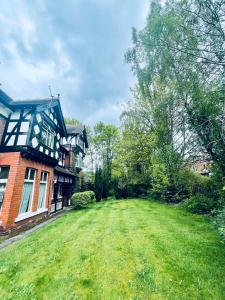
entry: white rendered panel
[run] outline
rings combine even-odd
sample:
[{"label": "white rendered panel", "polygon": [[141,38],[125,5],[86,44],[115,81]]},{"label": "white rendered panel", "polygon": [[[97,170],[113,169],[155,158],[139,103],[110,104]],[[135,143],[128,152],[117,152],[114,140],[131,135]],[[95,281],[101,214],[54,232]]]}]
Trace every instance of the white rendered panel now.
[{"label": "white rendered panel", "polygon": [[26,143],[27,135],[19,135],[18,138],[17,145],[26,145]]},{"label": "white rendered panel", "polygon": [[19,119],[20,117],[20,111],[18,111],[14,112],[11,116],[11,119]]},{"label": "white rendered panel", "polygon": [[7,144],[7,146],[11,146],[14,145],[15,139],[15,135],[12,135],[9,140]]},{"label": "white rendered panel", "polygon": [[23,122],[21,123],[20,132],[28,132],[29,128],[29,122]]},{"label": "white rendered panel", "polygon": [[11,132],[15,126],[18,122],[9,122],[7,130],[7,132]]}]

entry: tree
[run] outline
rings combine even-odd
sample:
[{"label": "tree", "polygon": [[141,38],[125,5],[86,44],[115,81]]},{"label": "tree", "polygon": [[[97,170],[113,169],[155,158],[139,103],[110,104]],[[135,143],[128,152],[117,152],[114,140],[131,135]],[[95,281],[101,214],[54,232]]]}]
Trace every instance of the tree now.
[{"label": "tree", "polygon": [[[126,55],[127,62],[131,64],[132,68],[138,79],[138,88],[144,100],[152,109],[151,117],[147,117],[151,125],[157,131],[156,135],[164,146],[164,150],[169,156],[165,155],[165,161],[168,169],[169,157],[179,154],[184,162],[189,156],[196,157],[196,149],[204,156],[208,155],[219,167],[225,177],[224,113],[225,95],[224,91],[225,41],[224,26],[225,6],[224,1],[214,0],[190,0],[180,1],[168,1],[164,6],[153,0],[146,27],[139,32],[133,29],[133,48],[129,49]],[[146,122],[146,115],[142,109],[143,122]],[[162,104],[158,103],[161,96]],[[167,131],[167,143],[165,137]],[[158,117],[154,118],[155,112]]]}]

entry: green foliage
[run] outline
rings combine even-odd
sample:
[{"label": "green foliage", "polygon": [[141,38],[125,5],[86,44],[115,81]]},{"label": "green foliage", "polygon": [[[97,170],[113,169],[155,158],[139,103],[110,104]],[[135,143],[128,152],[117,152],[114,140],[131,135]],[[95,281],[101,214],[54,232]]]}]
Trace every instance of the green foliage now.
[{"label": "green foliage", "polygon": [[100,201],[104,196],[104,178],[102,173],[102,169],[100,168],[95,171],[95,183],[94,188],[97,202],[98,201]]},{"label": "green foliage", "polygon": [[66,126],[67,125],[78,125],[82,124],[80,121],[74,118],[64,118]]},{"label": "green foliage", "polygon": [[193,196],[189,199],[188,199],[184,205],[185,208],[189,211],[193,213],[197,213],[202,214],[210,213],[216,206],[216,204],[214,200],[205,196],[201,195],[195,195],[197,196]]},{"label": "green foliage", "polygon": [[96,201],[96,199],[94,191],[86,191],[86,193],[89,193],[91,199],[91,203],[97,202]]},{"label": "green foliage", "polygon": [[[134,90],[134,100],[128,103],[126,110],[123,114],[123,120],[128,128],[135,128],[138,137],[141,132],[146,133],[153,138],[148,147],[151,151],[148,156],[144,153],[142,167],[149,170],[153,194],[168,201],[178,201],[184,197],[201,193],[205,195],[213,194],[213,198],[218,200],[221,190],[220,186],[225,177],[225,151],[224,122],[225,84],[224,80],[225,52],[223,45],[225,33],[223,24],[225,7],[224,1],[217,0],[213,1],[200,1],[188,0],[186,1],[167,1],[163,5],[158,1],[152,1],[149,15],[145,27],[139,31],[133,28],[133,47],[126,52],[126,59],[137,78],[138,83]],[[188,157],[198,157],[202,159],[209,158],[214,161],[221,173],[220,182],[216,184],[211,180],[204,179],[184,169],[185,161]],[[127,156],[132,152],[133,158],[138,152],[130,146]],[[131,182],[131,178],[127,175],[127,181]],[[141,137],[138,144],[141,145]]]},{"label": "green foliage", "polygon": [[90,178],[94,185],[97,201],[99,201],[103,198],[107,198],[109,195],[112,183],[112,163],[114,155],[115,147],[118,140],[119,134],[119,130],[116,126],[112,125],[104,124],[103,122],[99,122],[94,126],[93,130],[88,129],[89,149],[87,153],[90,159],[92,176]]},{"label": "green foliage", "polygon": [[92,191],[85,191],[87,192],[83,192],[75,193],[73,194],[71,200],[72,207],[75,209],[83,209],[88,207],[88,204],[92,203],[96,201],[95,197],[95,193]]},{"label": "green foliage", "polygon": [[214,218],[213,222],[216,227],[218,230],[220,235],[225,242],[225,208],[221,209],[223,210],[218,211],[215,217]]},{"label": "green foliage", "polygon": [[184,197],[194,195],[201,194],[212,197],[215,191],[213,188],[213,182],[211,178],[204,176],[194,172],[187,168],[182,168],[177,174],[177,184],[179,192],[180,195],[184,195]]}]

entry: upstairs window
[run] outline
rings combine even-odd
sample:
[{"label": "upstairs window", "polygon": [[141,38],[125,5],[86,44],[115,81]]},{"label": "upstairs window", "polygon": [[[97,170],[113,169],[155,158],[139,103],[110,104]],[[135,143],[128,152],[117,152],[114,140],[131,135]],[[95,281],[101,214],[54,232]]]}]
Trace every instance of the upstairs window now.
[{"label": "upstairs window", "polygon": [[43,122],[42,126],[41,135],[41,139],[42,143],[49,147],[49,148],[53,149],[54,147],[54,141],[55,133],[53,129],[45,122]]},{"label": "upstairs window", "polygon": [[82,168],[83,166],[83,158],[81,153],[79,151],[79,153],[76,157],[76,167],[78,168]]},{"label": "upstairs window", "polygon": [[6,188],[6,186],[8,178],[9,170],[9,166],[4,166],[0,167],[0,211],[4,200],[4,196]]},{"label": "upstairs window", "polygon": [[78,140],[78,144],[83,151],[84,145],[82,144],[84,144],[82,139],[79,137]]},{"label": "upstairs window", "polygon": [[64,166],[64,154],[61,152],[59,152],[59,164],[60,166]]},{"label": "upstairs window", "polygon": [[34,191],[34,184],[36,172],[34,169],[28,168],[26,170],[23,188],[21,203],[20,207],[20,211],[21,215],[23,213],[30,212],[32,208],[33,197]]},{"label": "upstairs window", "polygon": [[41,172],[41,177],[39,193],[38,202],[38,209],[45,208],[46,200],[47,183],[48,179],[48,173],[46,172]]}]

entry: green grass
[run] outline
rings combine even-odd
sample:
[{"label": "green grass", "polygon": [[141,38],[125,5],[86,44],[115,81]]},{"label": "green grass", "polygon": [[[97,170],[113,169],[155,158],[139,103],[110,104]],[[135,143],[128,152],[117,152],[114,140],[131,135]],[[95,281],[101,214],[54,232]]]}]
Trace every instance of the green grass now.
[{"label": "green grass", "polygon": [[164,205],[153,201],[137,200],[129,200],[125,201],[112,201],[96,204],[90,209],[66,214],[45,227],[35,232],[26,238],[0,251],[0,299],[30,300],[39,299],[107,299],[183,299],[207,299],[225,299],[225,251],[216,234],[206,217],[192,215],[177,208]]}]

